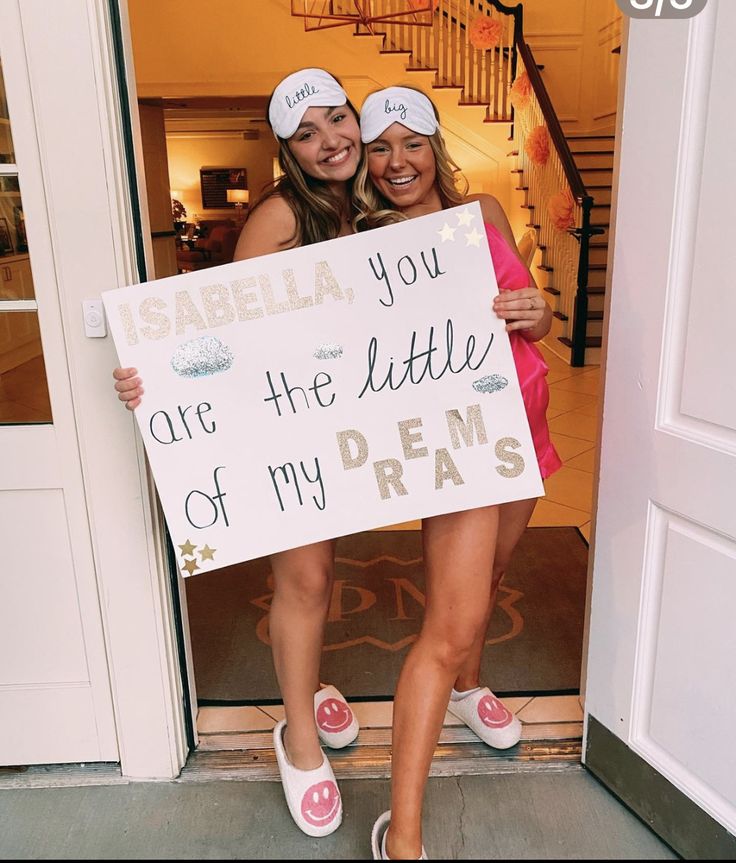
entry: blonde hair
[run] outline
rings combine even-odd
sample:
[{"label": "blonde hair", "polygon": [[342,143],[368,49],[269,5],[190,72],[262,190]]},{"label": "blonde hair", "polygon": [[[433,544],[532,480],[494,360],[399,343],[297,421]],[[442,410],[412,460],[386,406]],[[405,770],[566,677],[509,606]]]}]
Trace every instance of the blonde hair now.
[{"label": "blonde hair", "polygon": [[[353,222],[354,231],[363,231],[406,220],[406,216],[391,203],[377,188],[371,180],[368,171],[367,147],[371,144],[364,144],[361,161],[353,183],[353,206],[356,213]],[[467,181],[461,173],[461,170],[450,156],[439,128],[427,139],[434,155],[436,168],[435,184],[443,209],[463,204],[468,188]],[[432,105],[438,124],[440,120],[438,110],[432,101]],[[458,181],[462,185],[462,190],[458,189]]]}]

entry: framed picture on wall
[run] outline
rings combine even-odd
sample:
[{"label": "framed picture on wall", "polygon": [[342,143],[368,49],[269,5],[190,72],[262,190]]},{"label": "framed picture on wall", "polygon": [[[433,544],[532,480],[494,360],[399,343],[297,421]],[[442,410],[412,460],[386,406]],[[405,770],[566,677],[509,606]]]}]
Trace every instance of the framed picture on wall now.
[{"label": "framed picture on wall", "polygon": [[245,168],[239,167],[201,167],[200,172],[201,193],[203,209],[235,209],[235,203],[227,201],[227,189],[247,189],[247,172]]},{"label": "framed picture on wall", "polygon": [[12,244],[10,231],[8,222],[6,218],[0,216],[0,256],[5,255],[12,254],[14,250]]}]

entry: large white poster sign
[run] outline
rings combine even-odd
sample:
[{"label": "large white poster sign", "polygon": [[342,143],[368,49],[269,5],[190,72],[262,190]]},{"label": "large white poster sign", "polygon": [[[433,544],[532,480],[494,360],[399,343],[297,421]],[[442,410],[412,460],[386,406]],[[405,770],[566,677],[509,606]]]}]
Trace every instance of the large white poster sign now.
[{"label": "large white poster sign", "polygon": [[345,238],[108,292],[103,297],[121,364],[138,368],[146,392],[136,414],[172,538],[187,575],[313,542],[407,520],[541,495],[543,490],[504,323],[491,312],[497,287],[478,204],[473,204]]}]

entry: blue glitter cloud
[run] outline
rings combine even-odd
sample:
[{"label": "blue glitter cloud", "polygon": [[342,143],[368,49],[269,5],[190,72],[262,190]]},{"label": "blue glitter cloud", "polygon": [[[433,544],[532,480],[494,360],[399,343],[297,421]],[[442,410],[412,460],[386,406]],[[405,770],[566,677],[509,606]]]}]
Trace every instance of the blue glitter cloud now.
[{"label": "blue glitter cloud", "polygon": [[216,337],[210,336],[205,336],[188,341],[176,348],[170,362],[171,367],[178,376],[189,378],[195,378],[213,375],[229,369],[233,365],[234,357],[231,349]]},{"label": "blue glitter cloud", "polygon": [[491,393],[499,391],[508,385],[508,380],[504,377],[498,374],[492,374],[483,377],[474,382],[472,386],[477,392]]}]

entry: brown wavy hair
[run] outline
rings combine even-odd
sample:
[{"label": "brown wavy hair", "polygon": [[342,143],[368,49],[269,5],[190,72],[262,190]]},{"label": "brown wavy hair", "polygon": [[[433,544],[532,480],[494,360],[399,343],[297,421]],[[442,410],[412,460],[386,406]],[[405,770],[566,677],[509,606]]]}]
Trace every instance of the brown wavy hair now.
[{"label": "brown wavy hair", "polygon": [[[284,199],[294,214],[296,222],[295,234],[288,240],[293,247],[297,247],[336,238],[339,234],[342,226],[343,210],[343,202],[324,181],[311,177],[302,170],[288,146],[288,140],[278,137],[279,147],[278,159],[283,175],[266,186],[264,193],[250,211],[248,217],[262,204],[271,197],[279,196]],[[359,115],[352,103],[347,99],[346,108],[350,110],[358,121]],[[353,179],[348,181],[348,201],[352,200]],[[267,117],[273,93],[267,107]]]},{"label": "brown wavy hair", "polygon": [[[368,168],[367,148],[370,144],[364,144],[360,165],[353,181],[353,207],[356,213],[352,223],[355,231],[363,231],[405,220],[407,217],[392,204],[377,188],[370,179]],[[461,175],[461,170],[450,156],[439,128],[432,135],[427,137],[435,158],[436,171],[435,184],[443,209],[463,204],[468,188],[467,180]],[[435,116],[439,125],[441,119],[435,103],[430,99]],[[426,96],[422,91],[415,88],[410,88]],[[460,183],[462,190],[457,187]]]}]

